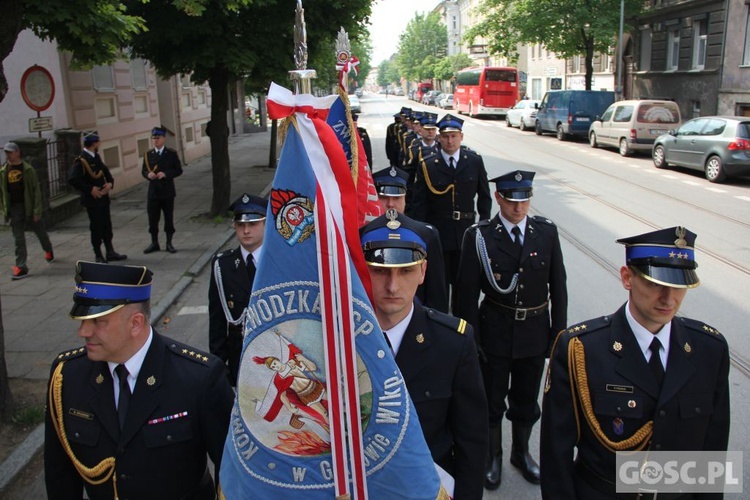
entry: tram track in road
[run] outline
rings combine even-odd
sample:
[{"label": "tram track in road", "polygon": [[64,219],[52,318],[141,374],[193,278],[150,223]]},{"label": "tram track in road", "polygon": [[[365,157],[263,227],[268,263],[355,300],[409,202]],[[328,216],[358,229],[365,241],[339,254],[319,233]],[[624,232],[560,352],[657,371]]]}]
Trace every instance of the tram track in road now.
[{"label": "tram track in road", "polygon": [[[558,226],[559,235],[596,263],[603,269],[618,280],[620,279],[620,266],[613,263],[605,257],[594,250],[582,240],[578,238],[564,228]],[[739,353],[730,346],[729,351],[730,363],[746,377],[750,378],[750,358]],[[702,250],[703,254],[708,252]],[[530,212],[534,212],[533,208]]]}]

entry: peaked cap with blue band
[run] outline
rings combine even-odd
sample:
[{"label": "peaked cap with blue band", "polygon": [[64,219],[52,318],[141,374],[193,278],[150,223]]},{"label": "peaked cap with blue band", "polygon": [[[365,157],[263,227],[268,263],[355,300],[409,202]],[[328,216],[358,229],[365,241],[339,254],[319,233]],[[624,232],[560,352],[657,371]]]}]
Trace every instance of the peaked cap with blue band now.
[{"label": "peaked cap with blue band", "polygon": [[412,109],[408,107],[402,107],[400,111],[400,114],[405,117],[408,118],[410,118],[412,114]]},{"label": "peaked cap with blue band", "polygon": [[634,269],[645,279],[658,284],[676,288],[694,288],[699,285],[700,281],[695,270],[697,266],[695,259],[694,243],[697,235],[681,226],[677,226],[626,238],[618,239],[617,242],[626,245],[626,259],[627,265]]},{"label": "peaked cap with blue band", "polygon": [[70,314],[71,319],[83,320],[100,317],[113,312],[128,304],[146,302],[150,300],[152,277],[152,272],[144,266],[127,266],[78,261],[76,265],[74,304]]},{"label": "peaked cap with blue band", "polygon": [[387,196],[391,197],[400,196],[405,196],[407,191],[407,183],[409,175],[405,170],[392,166],[381,170],[372,174],[374,184],[379,196]]},{"label": "peaked cap with blue band", "polygon": [[529,199],[533,196],[533,179],[536,172],[523,171],[517,170],[489,180],[489,182],[495,182],[497,192],[505,199],[509,201],[525,201]]},{"label": "peaked cap with blue band", "polygon": [[266,219],[268,200],[259,196],[244,193],[228,208],[234,213],[233,222],[258,222]]},{"label": "peaked cap with blue band", "polygon": [[424,112],[422,118],[420,119],[420,123],[423,128],[437,128],[437,114],[429,112]]},{"label": "peaked cap with blue band", "polygon": [[419,235],[419,231],[414,221],[390,208],[385,214],[375,219],[360,229],[360,238],[366,262],[369,266],[382,267],[405,267],[421,263],[426,259],[427,245]]},{"label": "peaked cap with blue band", "polygon": [[461,132],[464,120],[457,117],[451,114],[447,114],[441,118],[437,125],[439,132]]},{"label": "peaked cap with blue band", "polygon": [[100,138],[97,131],[90,131],[92,132],[85,133],[84,136],[83,141],[84,147],[88,147],[98,142],[100,142]]},{"label": "peaked cap with blue band", "polygon": [[421,122],[421,120],[424,114],[424,112],[420,111],[412,111],[411,116],[411,118],[410,118],[412,122]]},{"label": "peaked cap with blue band", "polygon": [[157,126],[152,129],[151,134],[153,136],[166,136],[166,128],[161,126]]}]

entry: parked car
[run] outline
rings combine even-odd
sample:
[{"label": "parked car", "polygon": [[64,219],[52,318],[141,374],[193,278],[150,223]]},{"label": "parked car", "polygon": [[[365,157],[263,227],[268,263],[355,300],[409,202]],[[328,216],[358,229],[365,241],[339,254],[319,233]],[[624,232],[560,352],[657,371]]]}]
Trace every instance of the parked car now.
[{"label": "parked car", "polygon": [[422,99],[422,104],[427,105],[436,105],[436,99],[443,93],[438,90],[431,90],[424,95]]},{"label": "parked car", "polygon": [[351,93],[348,97],[351,112],[361,113],[361,105],[359,99],[356,95],[352,94]]},{"label": "parked car", "polygon": [[438,101],[438,106],[442,109],[453,109],[454,104],[453,101],[454,97],[453,94],[442,94]]},{"label": "parked car", "polygon": [[606,91],[563,90],[547,92],[538,107],[537,116],[535,123],[535,131],[539,136],[546,132],[554,132],[559,140],[563,141],[572,136],[588,138],[589,127],[596,116],[601,116],[610,104],[615,101],[615,92]]},{"label": "parked car", "polygon": [[750,118],[735,116],[708,116],[693,119],[686,122],[679,128],[657,138],[653,146],[652,157],[654,164],[657,168],[667,168],[670,164],[704,171],[706,178],[711,182],[722,182],[729,177],[750,175]]},{"label": "parked car", "polygon": [[397,87],[399,88],[396,88],[395,95],[398,96],[404,96],[405,94],[402,88],[401,87]]},{"label": "parked car", "polygon": [[589,143],[593,149],[601,145],[618,147],[621,156],[628,156],[635,151],[651,151],[656,138],[681,125],[681,117],[679,108],[675,102],[669,101],[644,99],[620,101],[613,104],[607,109],[601,117],[596,117],[589,130]]},{"label": "parked car", "polygon": [[506,114],[506,125],[509,127],[517,127],[522,131],[534,128],[536,119],[537,108],[541,101],[537,100],[527,100],[522,100],[515,104]]}]

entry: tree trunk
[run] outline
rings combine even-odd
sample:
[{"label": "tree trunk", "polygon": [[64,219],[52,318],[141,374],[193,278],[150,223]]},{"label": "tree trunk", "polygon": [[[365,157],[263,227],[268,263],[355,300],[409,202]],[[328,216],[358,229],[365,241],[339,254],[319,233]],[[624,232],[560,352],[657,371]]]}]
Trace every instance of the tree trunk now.
[{"label": "tree trunk", "polygon": [[277,123],[279,122],[275,119],[272,120],[271,135],[271,139],[269,155],[269,168],[276,168],[277,164],[276,162],[277,156],[277,144],[278,128]]},{"label": "tree trunk", "polygon": [[584,39],[586,44],[585,65],[585,90],[592,90],[593,67],[594,49],[594,41],[592,37],[588,37]]},{"label": "tree trunk", "polygon": [[17,38],[22,29],[22,18],[24,10],[22,1],[16,0],[0,0],[0,12],[3,12],[3,20],[0,24],[0,102],[2,102],[7,94],[9,89],[8,83],[4,71],[3,62],[12,51],[17,40]]},{"label": "tree trunk", "polygon": [[13,408],[13,397],[10,389],[5,358],[4,329],[2,318],[2,311],[1,298],[0,301],[0,418],[6,422],[12,414]]},{"label": "tree trunk", "polygon": [[209,79],[209,85],[211,89],[211,120],[210,135],[212,170],[213,192],[210,214],[214,216],[225,214],[230,203],[231,187],[230,161],[228,151],[228,143],[229,129],[227,125],[228,95],[229,71],[223,67],[217,67],[212,70]]}]

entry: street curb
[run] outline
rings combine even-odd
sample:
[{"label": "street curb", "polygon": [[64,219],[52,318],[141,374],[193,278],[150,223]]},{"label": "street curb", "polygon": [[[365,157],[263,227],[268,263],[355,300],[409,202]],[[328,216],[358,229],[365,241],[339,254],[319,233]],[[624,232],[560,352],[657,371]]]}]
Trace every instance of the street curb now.
[{"label": "street curb", "polygon": [[[27,437],[0,465],[0,494],[4,491],[18,476],[23,469],[29,464],[36,454],[42,450],[44,442],[44,424],[40,424]],[[234,231],[227,231],[226,237],[220,239],[219,244],[207,250],[200,256],[195,261],[183,276],[159,302],[152,308],[151,321],[152,325],[158,323],[166,313],[169,308],[176,302],[193,280],[211,260],[213,256],[227,244],[235,235]],[[260,197],[265,197],[271,189],[272,181],[260,193]]]}]

